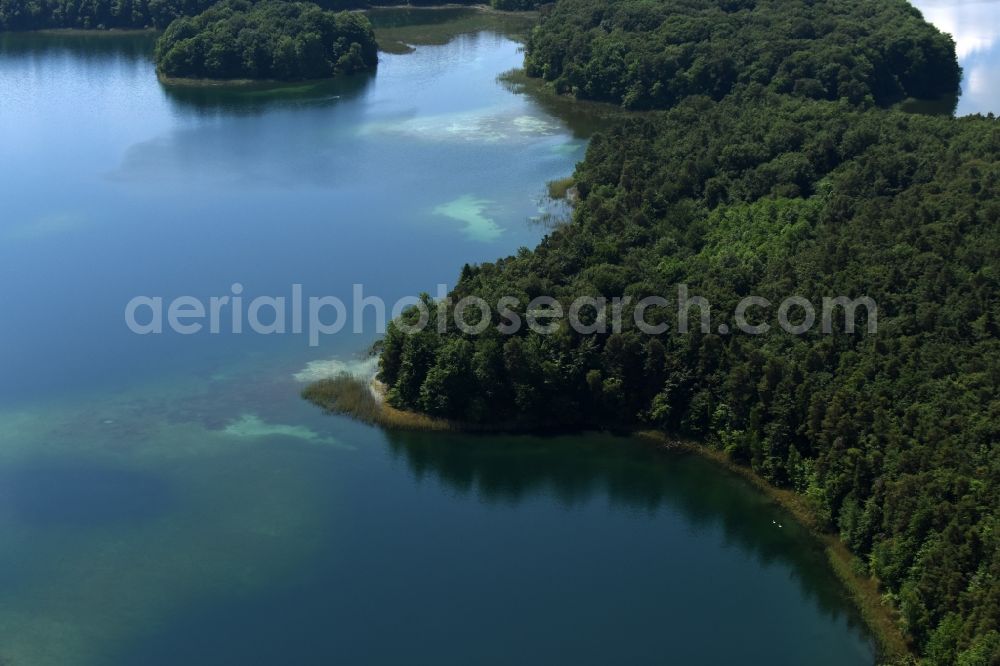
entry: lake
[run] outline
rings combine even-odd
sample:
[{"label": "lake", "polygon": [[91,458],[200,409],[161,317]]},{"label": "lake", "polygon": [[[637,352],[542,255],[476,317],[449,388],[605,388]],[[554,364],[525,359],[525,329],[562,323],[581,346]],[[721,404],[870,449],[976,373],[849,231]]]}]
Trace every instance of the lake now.
[{"label": "lake", "polygon": [[[390,433],[319,412],[297,396],[307,380],[364,365],[360,354],[376,337],[370,326],[325,337],[311,348],[305,335],[135,335],[125,326],[124,305],[135,296],[219,296],[285,296],[296,283],[308,294],[350,297],[354,283],[389,302],[454,282],[464,262],[488,261],[535,244],[566,211],[546,198],[546,182],[569,175],[601,120],[586,110],[521,93],[497,78],[521,63],[516,26],[461,11],[441,14],[380,12],[380,40],[418,44],[412,53],[383,53],[377,75],[274,90],[164,89],[154,76],[149,36],[0,35],[0,308],[0,657],[3,666],[174,664],[547,664],[668,663],[872,664],[873,644],[815,542],[763,496],[709,462],[608,435],[517,437]],[[975,37],[964,61],[969,78],[984,61],[995,75],[997,50]],[[970,77],[959,112],[997,107]]]}]

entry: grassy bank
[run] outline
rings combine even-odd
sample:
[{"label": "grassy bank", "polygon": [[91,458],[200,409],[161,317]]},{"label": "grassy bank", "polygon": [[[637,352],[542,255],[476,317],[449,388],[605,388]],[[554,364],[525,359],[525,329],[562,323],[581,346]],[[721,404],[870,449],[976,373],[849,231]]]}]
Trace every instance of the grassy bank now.
[{"label": "grassy bank", "polygon": [[247,90],[277,90],[286,88],[291,90],[300,91],[310,88],[324,85],[348,75],[319,79],[310,79],[294,81],[286,81],[274,79],[211,79],[172,77],[157,73],[157,78],[163,85],[181,88],[213,88]]},{"label": "grassy bank", "polygon": [[562,200],[569,198],[570,190],[574,187],[575,179],[571,176],[565,178],[553,180],[547,183],[548,193],[551,199]]},{"label": "grassy bank", "polygon": [[303,398],[329,412],[349,416],[363,422],[389,429],[420,431],[446,431],[472,433],[488,433],[525,434],[545,432],[559,433],[565,430],[554,426],[549,430],[543,427],[526,424],[509,423],[502,426],[454,421],[432,417],[418,412],[396,409],[385,400],[385,385],[377,380],[368,380],[353,375],[345,374],[336,377],[320,380],[309,385],[300,393]]},{"label": "grassy bank", "polygon": [[[513,12],[494,9],[486,5],[438,5],[422,7],[402,6],[375,7],[365,11],[374,26],[376,40],[382,52],[393,54],[404,54],[412,52],[415,46],[446,44],[459,35],[489,31],[504,35],[516,41],[523,42],[538,19],[537,11]],[[413,17],[419,16],[422,20],[409,22],[394,20],[402,11]]]},{"label": "grassy bank", "polygon": [[459,429],[455,425],[443,420],[432,418],[422,414],[398,410],[385,403],[382,397],[382,385],[376,381],[371,382],[351,375],[342,375],[310,384],[302,392],[302,397],[329,412],[346,415],[367,423],[390,429],[399,429],[441,431]]},{"label": "grassy bank", "polygon": [[561,118],[583,115],[593,118],[599,118],[605,122],[649,115],[649,111],[625,111],[620,106],[604,102],[578,99],[570,94],[562,94],[556,91],[554,87],[542,79],[528,76],[523,68],[514,68],[503,73],[497,78],[507,89],[516,94],[527,94]]}]

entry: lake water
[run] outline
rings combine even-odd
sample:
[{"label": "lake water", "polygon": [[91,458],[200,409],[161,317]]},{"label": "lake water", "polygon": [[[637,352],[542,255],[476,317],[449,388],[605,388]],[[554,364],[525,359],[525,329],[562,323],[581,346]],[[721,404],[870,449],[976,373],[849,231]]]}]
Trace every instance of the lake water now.
[{"label": "lake water", "polygon": [[[871,664],[870,640],[814,542],[760,494],[701,459],[658,452],[634,441],[598,435],[551,438],[392,434],[319,412],[297,397],[305,380],[356,364],[373,331],[328,336],[314,349],[303,335],[132,335],[124,324],[123,307],[133,296],[228,296],[239,282],[245,296],[287,296],[294,283],[309,294],[349,297],[354,283],[389,301],[452,283],[464,262],[487,261],[536,243],[559,208],[545,201],[545,182],[570,174],[596,124],[587,114],[512,92],[496,78],[522,61],[506,27],[478,31],[475,17],[460,12],[448,18],[468,32],[449,40],[429,28],[413,53],[383,56],[376,76],[275,91],[166,90],[155,80],[148,37],[0,36],[0,482],[0,661],[5,666],[174,664],[533,663]],[[967,92],[959,111],[995,108],[995,86],[976,87],[977,66],[996,61],[996,39],[977,35],[966,53]],[[412,23],[411,14],[386,13],[382,25]]]}]

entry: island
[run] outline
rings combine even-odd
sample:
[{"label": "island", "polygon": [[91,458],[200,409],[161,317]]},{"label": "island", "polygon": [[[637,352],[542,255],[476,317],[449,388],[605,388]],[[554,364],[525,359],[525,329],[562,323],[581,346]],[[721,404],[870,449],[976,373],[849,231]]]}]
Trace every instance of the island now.
[{"label": "island", "polygon": [[158,76],[167,83],[185,79],[230,81],[237,80],[295,81],[327,78],[375,69],[378,59],[376,42],[370,22],[364,15],[356,12],[330,12],[310,3],[275,0],[253,3],[242,0],[226,0],[196,16],[180,18],[172,22],[157,42],[154,55]]},{"label": "island", "polygon": [[[481,298],[487,309],[470,308],[461,328],[445,305],[428,297],[393,322],[375,350],[380,360],[377,391],[344,377],[314,385],[303,394],[320,405],[390,427],[407,427],[407,413],[413,426],[519,431],[600,429],[658,433],[736,465],[784,496],[803,521],[839,543],[829,551],[882,644],[885,662],[987,665],[1000,654],[1000,549],[997,542],[1000,333],[996,296],[1000,287],[1000,125],[993,116],[922,116],[889,107],[904,99],[954,95],[961,77],[953,43],[903,0],[822,2],[761,0],[560,0],[529,38],[526,69],[557,92],[640,110],[593,139],[572,180],[576,195],[571,221],[554,229],[534,250],[463,269],[447,302]],[[526,324],[540,296],[565,313],[583,296],[598,304],[583,309],[587,332],[550,316],[539,330]],[[739,303],[759,296],[749,330],[739,330]],[[629,299],[616,328],[606,306],[614,298]],[[791,298],[794,325],[779,327],[779,303]],[[665,300],[640,312],[636,304],[651,296]],[[690,313],[690,330],[683,334],[680,312]]]}]

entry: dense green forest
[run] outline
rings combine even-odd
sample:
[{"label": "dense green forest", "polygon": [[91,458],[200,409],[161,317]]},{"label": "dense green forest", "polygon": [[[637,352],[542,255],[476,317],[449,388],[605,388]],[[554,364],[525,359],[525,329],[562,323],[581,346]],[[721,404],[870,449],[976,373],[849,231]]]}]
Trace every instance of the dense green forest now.
[{"label": "dense green forest", "polygon": [[[556,333],[505,335],[490,327],[481,336],[438,332],[437,307],[426,330],[412,336],[393,323],[382,344],[381,373],[393,405],[461,421],[512,427],[648,426],[706,441],[775,483],[805,493],[818,516],[838,532],[900,610],[900,622],[932,664],[987,664],[1000,655],[1000,533],[998,523],[1000,460],[993,448],[1000,435],[1000,125],[995,119],[928,117],[778,96],[758,85],[720,102],[692,97],[670,111],[630,120],[594,139],[576,174],[579,197],[573,221],[553,232],[532,252],[463,270],[452,300],[475,294],[493,305],[506,295],[521,300],[513,310],[523,319],[530,299],[551,294],[566,306],[577,296],[669,296],[674,304],[647,312],[646,320],[673,326],[662,336],[640,333],[626,308],[622,333],[578,334],[562,321]],[[767,335],[717,335],[716,324],[730,321],[737,301],[752,293],[777,302],[796,294],[819,304],[824,296],[871,296],[878,304],[878,332],[790,335],[774,325]],[[677,334],[676,283],[712,304],[712,333]]]},{"label": "dense green forest", "polygon": [[181,18],[171,23],[156,43],[155,58],[158,72],[168,77],[227,79],[243,78],[287,80],[317,79],[374,69],[378,61],[377,47],[370,22],[364,15],[354,12],[334,12],[323,10],[314,4],[271,0],[254,4],[243,0],[225,0],[196,16]]},{"label": "dense green forest", "polygon": [[[0,0],[0,31],[70,28],[81,29],[109,29],[164,28],[179,17],[197,15],[217,2],[217,0]],[[439,0],[316,0],[323,9],[337,10],[356,9],[379,6],[411,5],[416,6],[441,4]],[[540,3],[536,0],[490,0],[488,4],[498,9],[509,10],[522,10],[533,9]],[[450,4],[482,5],[482,0],[451,0]]]},{"label": "dense green forest", "polygon": [[62,28],[93,29],[128,29],[150,27],[163,28],[176,18],[200,13],[213,4],[216,0],[0,0],[0,30],[28,30]]},{"label": "dense green forest", "polygon": [[[613,427],[658,429],[713,446],[774,484],[800,492],[819,521],[838,534],[856,556],[859,573],[874,576],[925,664],[995,665],[1000,662],[1000,458],[994,451],[1000,428],[1000,124],[992,117],[927,117],[876,108],[909,96],[930,98],[957,91],[960,74],[951,40],[930,26],[905,1],[775,2],[764,0],[561,0],[531,36],[525,61],[529,73],[554,82],[558,91],[633,107],[670,109],[627,119],[593,140],[574,177],[577,195],[572,222],[554,230],[536,249],[491,263],[464,267],[450,301],[478,295],[494,308],[482,334],[463,333],[426,297],[431,322],[417,335],[402,332],[420,317],[417,308],[406,312],[381,341],[380,373],[391,405],[473,425],[507,428]],[[855,312],[854,333],[838,309],[829,335],[819,326],[796,336],[776,326],[774,308],[754,310],[756,322],[772,325],[765,335],[733,333],[736,304],[750,294],[777,304],[789,296],[804,297],[818,309],[824,298],[868,296],[877,303],[877,331],[868,331],[864,307]],[[581,333],[558,318],[550,335],[523,326],[513,335],[496,329],[513,318],[498,314],[500,298],[523,323],[533,298],[554,296],[565,312],[578,296],[633,298],[621,316],[622,328]],[[697,306],[690,334],[678,333],[678,284],[710,303],[711,324],[703,331]],[[668,305],[645,311],[646,322],[668,324],[668,330],[652,336],[634,324],[634,303],[647,296],[667,296]]]},{"label": "dense green forest", "polygon": [[543,18],[529,40],[525,64],[528,74],[553,82],[557,90],[584,98],[618,103],[628,108],[666,108],[689,95],[706,95],[719,100],[736,86],[756,83],[780,93],[815,99],[865,101],[885,105],[907,97],[934,98],[957,92],[960,78],[951,39],[923,20],[920,12],[904,0],[840,0],[833,2],[795,0],[561,0]]}]

